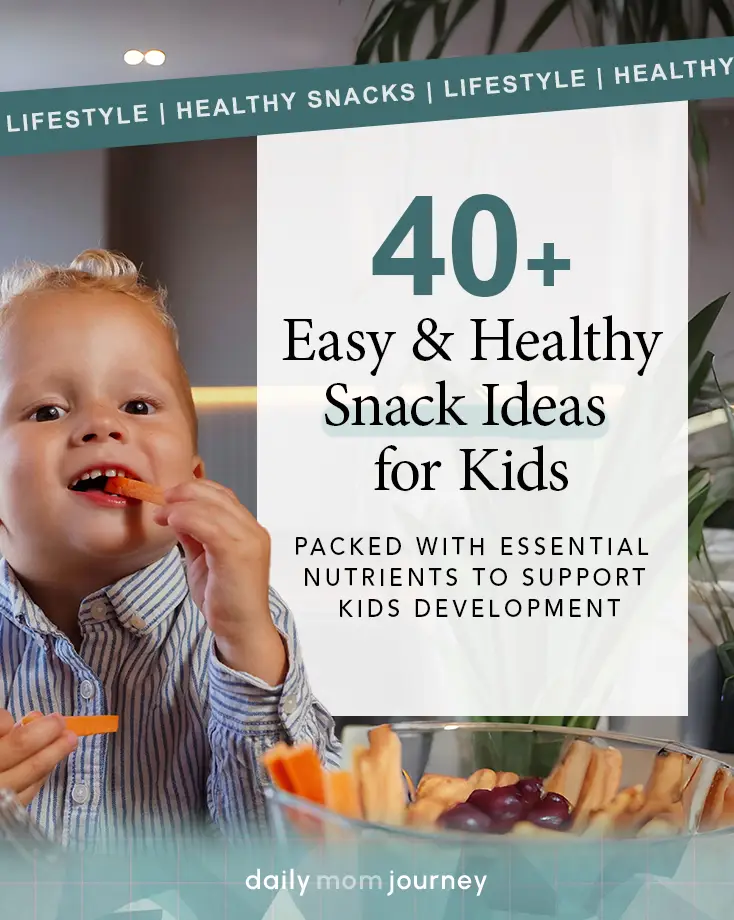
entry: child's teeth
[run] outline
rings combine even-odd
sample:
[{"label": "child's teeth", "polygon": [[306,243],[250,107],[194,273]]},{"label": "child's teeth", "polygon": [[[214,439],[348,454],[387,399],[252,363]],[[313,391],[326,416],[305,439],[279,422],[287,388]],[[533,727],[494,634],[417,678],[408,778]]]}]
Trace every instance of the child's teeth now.
[{"label": "child's teeth", "polygon": [[81,476],[81,480],[86,480],[90,479],[90,475],[89,473],[85,473]]},{"label": "child's teeth", "polygon": [[105,476],[108,478],[116,477],[117,475],[117,471],[113,469],[109,469],[105,471]]},{"label": "child's teeth", "polygon": [[77,485],[80,480],[78,479],[77,479],[72,482],[70,487],[73,488]]},{"label": "child's teeth", "polygon": [[89,472],[89,478],[93,479],[101,477],[103,474],[101,470],[94,470]]}]

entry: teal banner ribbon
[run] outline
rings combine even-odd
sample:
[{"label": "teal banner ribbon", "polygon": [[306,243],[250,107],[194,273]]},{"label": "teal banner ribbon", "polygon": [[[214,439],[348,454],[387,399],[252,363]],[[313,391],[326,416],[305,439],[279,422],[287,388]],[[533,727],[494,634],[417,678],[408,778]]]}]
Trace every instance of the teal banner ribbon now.
[{"label": "teal banner ribbon", "polygon": [[734,37],[413,62],[65,88],[0,94],[0,155],[6,155],[164,143],[517,114],[731,97],[734,93]]}]

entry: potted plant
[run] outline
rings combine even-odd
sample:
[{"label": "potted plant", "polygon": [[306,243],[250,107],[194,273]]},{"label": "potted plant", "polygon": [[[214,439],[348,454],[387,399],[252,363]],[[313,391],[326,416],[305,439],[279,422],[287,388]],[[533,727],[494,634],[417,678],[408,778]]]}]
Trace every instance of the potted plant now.
[{"label": "potted plant", "polygon": [[[711,34],[711,27],[718,27],[725,36],[734,36],[734,17],[729,0],[695,0],[691,4],[667,0],[550,0],[527,31],[517,50],[521,52],[533,50],[553,25],[564,15],[571,15],[579,38],[584,45],[600,46],[705,38]],[[491,11],[485,44],[487,55],[496,51],[510,7],[506,0],[372,0],[368,8],[365,28],[356,52],[355,63],[410,61],[418,31],[426,25],[431,33],[426,59],[441,58],[455,33],[469,19]],[[709,154],[707,138],[700,121],[698,104],[692,101],[689,106],[693,194],[699,203],[704,202]]]},{"label": "potted plant", "polygon": [[[718,470],[695,463],[689,468],[688,487],[688,554],[693,576],[691,617],[696,628],[715,650],[719,672],[713,678],[720,691],[718,701],[712,701],[714,711],[702,714],[702,720],[712,724],[710,732],[706,729],[702,738],[691,739],[724,753],[734,753],[734,733],[731,729],[734,717],[734,601],[720,582],[714,565],[711,560],[704,535],[704,526],[720,508],[734,497],[734,471],[730,463]],[[693,414],[697,403],[706,392],[707,380],[713,379],[714,406],[723,414],[730,435],[734,438],[734,414],[718,383],[713,367],[713,355],[704,346],[727,298],[723,296],[714,301],[693,317],[689,324],[689,415]],[[696,607],[707,612],[709,623],[703,624],[695,612]],[[715,631],[712,636],[708,625],[712,625]],[[702,408],[709,408],[704,400]]]}]

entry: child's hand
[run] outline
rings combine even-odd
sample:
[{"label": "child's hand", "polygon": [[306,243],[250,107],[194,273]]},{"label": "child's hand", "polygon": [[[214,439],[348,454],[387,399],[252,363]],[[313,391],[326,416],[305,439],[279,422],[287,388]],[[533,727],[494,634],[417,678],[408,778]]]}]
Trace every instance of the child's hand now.
[{"label": "child's hand", "polygon": [[22,805],[27,806],[34,798],[53,769],[76,748],[77,738],[73,733],[66,731],[63,718],[57,715],[37,718],[25,725],[15,725],[12,717],[8,711],[0,709],[0,788],[7,789],[15,793]]},{"label": "child's hand", "polygon": [[179,485],[165,493],[166,506],[156,510],[155,521],[171,527],[185,551],[189,584],[193,599],[204,615],[214,636],[220,657],[233,670],[248,672],[272,685],[281,684],[286,667],[286,654],[284,644],[272,621],[269,604],[270,537],[229,488],[210,481],[198,480]]}]

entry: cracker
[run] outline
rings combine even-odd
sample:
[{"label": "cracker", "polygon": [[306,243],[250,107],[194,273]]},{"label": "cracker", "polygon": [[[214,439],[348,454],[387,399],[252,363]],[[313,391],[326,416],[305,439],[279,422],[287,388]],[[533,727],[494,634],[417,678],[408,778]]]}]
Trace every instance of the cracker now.
[{"label": "cracker", "polygon": [[530,822],[520,821],[515,824],[510,832],[510,836],[516,836],[524,838],[539,839],[553,839],[558,840],[562,838],[568,838],[567,832],[544,827],[540,827]]},{"label": "cracker", "polygon": [[586,827],[590,814],[604,806],[607,787],[607,778],[608,774],[606,752],[600,749],[595,749],[591,753],[586,772],[576,805],[573,811],[573,819],[574,829],[581,831]]},{"label": "cracker", "polygon": [[663,750],[656,755],[650,777],[644,789],[644,801],[642,807],[632,816],[631,827],[639,831],[655,818],[659,822],[652,827],[664,830],[662,822],[677,827],[676,834],[682,828],[686,814],[683,799],[685,788],[691,777],[689,756],[683,753]]},{"label": "cracker", "polygon": [[577,804],[594,748],[587,741],[574,740],[558,765],[554,769],[544,784],[545,791],[563,795],[574,808]]},{"label": "cracker", "polygon": [[492,790],[497,784],[497,774],[492,769],[478,769],[467,779],[473,790]]},{"label": "cracker", "polygon": [[409,806],[406,815],[406,822],[409,826],[428,827],[435,825],[439,817],[447,810],[447,806],[443,802],[428,798],[424,798],[417,801]]},{"label": "cracker", "polygon": [[336,813],[348,818],[358,819],[362,818],[362,811],[356,782],[351,772],[347,771],[327,771],[324,775],[325,806]]},{"label": "cracker", "polygon": [[682,802],[678,801],[652,817],[639,828],[637,837],[660,837],[676,835],[680,834],[684,825],[685,815]]},{"label": "cracker", "polygon": [[610,747],[604,750],[604,756],[606,768],[606,779],[602,807],[605,807],[613,801],[620,789],[623,769],[623,757],[622,752],[618,749]]},{"label": "cracker", "polygon": [[730,776],[730,780],[726,788],[722,809],[717,824],[717,828],[722,828],[734,826],[734,778]]},{"label": "cracker", "polygon": [[499,787],[511,786],[518,782],[519,778],[518,774],[511,772],[498,772],[496,775],[496,786]]},{"label": "cracker", "polygon": [[371,730],[369,734],[370,745],[368,750],[357,752],[355,762],[358,778],[358,787],[361,804],[366,820],[381,823],[402,824],[405,816],[406,796],[402,770],[402,747],[399,738],[387,724]]},{"label": "cracker", "polygon": [[454,778],[439,774],[424,774],[421,778],[416,789],[415,799],[420,799],[430,794],[431,788],[440,782],[446,779],[452,779]]},{"label": "cracker", "polygon": [[701,820],[701,830],[712,830],[718,827],[723,814],[727,790],[731,783],[731,774],[724,767],[720,767],[716,772],[710,786],[703,809]]},{"label": "cracker", "polygon": [[688,762],[687,755],[671,751],[660,751],[655,758],[651,775],[645,788],[645,797],[647,802],[654,803],[670,803],[679,801],[683,792],[686,777]]},{"label": "cracker", "polygon": [[422,797],[428,799],[445,803],[447,808],[455,804],[466,801],[473,790],[471,783],[467,780],[453,777],[441,777],[438,781],[431,785]]}]

